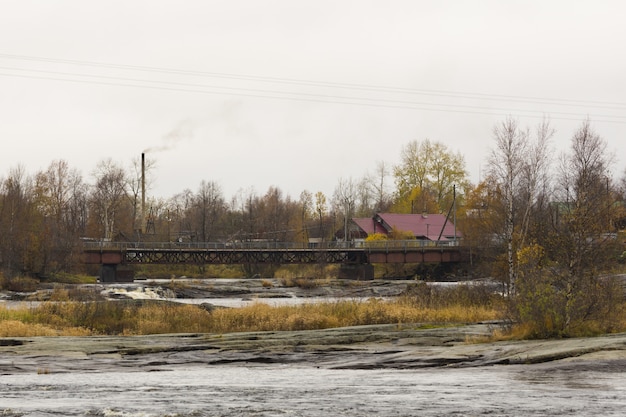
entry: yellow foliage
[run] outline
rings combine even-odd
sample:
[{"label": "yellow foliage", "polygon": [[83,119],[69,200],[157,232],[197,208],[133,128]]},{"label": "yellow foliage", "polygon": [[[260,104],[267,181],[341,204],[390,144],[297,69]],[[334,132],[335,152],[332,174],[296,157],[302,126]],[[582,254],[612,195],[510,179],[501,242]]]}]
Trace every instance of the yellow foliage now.
[{"label": "yellow foliage", "polygon": [[381,233],[374,233],[369,235],[368,235],[366,239],[364,240],[367,242],[376,241],[387,240],[388,238],[389,237],[385,234]]},{"label": "yellow foliage", "polygon": [[517,262],[520,269],[525,270],[538,270],[540,267],[545,256],[545,251],[543,247],[537,244],[532,244],[519,249],[517,252]]},{"label": "yellow foliage", "polygon": [[393,240],[411,240],[416,238],[413,233],[414,232],[401,230],[394,227],[393,227],[389,234],[389,238]]}]

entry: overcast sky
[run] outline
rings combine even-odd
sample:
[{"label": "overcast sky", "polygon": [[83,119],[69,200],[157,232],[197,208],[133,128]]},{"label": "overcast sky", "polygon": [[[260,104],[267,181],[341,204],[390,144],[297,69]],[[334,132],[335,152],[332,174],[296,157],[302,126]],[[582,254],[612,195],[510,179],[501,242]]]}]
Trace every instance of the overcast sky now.
[{"label": "overcast sky", "polygon": [[587,117],[617,156],[615,173],[620,177],[625,168],[626,96],[626,23],[626,1],[425,1],[413,0],[359,1],[323,0],[132,1],[0,0],[0,178],[20,163],[32,174],[61,158],[82,172],[89,183],[97,162],[109,157],[126,167],[143,152],[156,162],[151,196],[168,198],[186,189],[197,190],[202,180],[218,182],[228,199],[242,189],[253,189],[260,195],[273,185],[296,199],[303,190],[331,195],[340,178],[360,178],[383,160],[390,165],[398,163],[402,147],[411,141],[429,138],[463,154],[472,182],[477,182],[493,143],[492,128],[510,115],[532,128],[546,115],[557,131],[553,144],[556,154],[567,149],[571,136]]}]

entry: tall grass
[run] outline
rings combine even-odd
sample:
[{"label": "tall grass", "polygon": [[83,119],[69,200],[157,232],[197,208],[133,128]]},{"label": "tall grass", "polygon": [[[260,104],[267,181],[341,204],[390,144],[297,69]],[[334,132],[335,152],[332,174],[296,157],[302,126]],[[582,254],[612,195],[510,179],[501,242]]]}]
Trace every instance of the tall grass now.
[{"label": "tall grass", "polygon": [[391,301],[382,301],[375,298],[365,301],[342,301],[330,303],[316,303],[293,306],[285,306],[273,307],[260,303],[237,309],[219,309],[212,312],[210,319],[212,332],[305,330],[373,324],[428,323],[466,323],[499,319],[499,311],[488,307],[451,306],[442,308],[423,308],[406,299]]},{"label": "tall grass", "polygon": [[316,329],[373,324],[430,323],[467,323],[497,319],[501,316],[498,309],[488,305],[472,305],[466,302],[440,306],[426,305],[415,297],[409,295],[390,301],[371,299],[365,301],[349,300],[334,302],[313,303],[293,306],[271,306],[259,302],[246,307],[230,309],[220,308],[210,311],[198,306],[164,302],[101,301],[91,302],[47,302],[33,308],[0,309],[0,336],[99,335],[135,335],[173,333],[222,333],[246,331],[282,331]]}]

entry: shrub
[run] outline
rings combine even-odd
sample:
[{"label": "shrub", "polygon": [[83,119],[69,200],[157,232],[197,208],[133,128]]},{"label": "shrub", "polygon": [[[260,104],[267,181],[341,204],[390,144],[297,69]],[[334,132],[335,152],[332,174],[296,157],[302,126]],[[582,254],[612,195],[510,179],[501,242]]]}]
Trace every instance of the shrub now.
[{"label": "shrub", "polygon": [[518,279],[515,294],[511,301],[511,316],[515,326],[523,326],[528,337],[539,338],[586,336],[624,330],[624,299],[621,284],[611,277],[602,278],[590,276],[574,279],[569,274],[554,274],[543,271]]},{"label": "shrub", "polygon": [[274,274],[274,278],[292,279],[298,277],[309,277],[317,279],[326,279],[326,280],[337,277],[339,268],[339,265],[335,264],[312,264],[310,265],[283,265],[276,270]]},{"label": "shrub", "polygon": [[53,275],[45,281],[60,283],[69,284],[92,284],[97,282],[97,277],[90,275],[73,274],[65,273],[58,273]]},{"label": "shrub", "polygon": [[32,310],[32,321],[57,329],[74,328],[83,328],[95,334],[108,334],[123,335],[186,332],[199,332],[208,331],[207,325],[209,312],[197,306],[164,302],[106,301],[104,302],[85,302],[45,303]]},{"label": "shrub", "polygon": [[431,285],[424,282],[418,282],[415,284],[409,285],[403,296],[407,298],[412,302],[424,308],[441,308],[453,306],[472,307],[485,307],[499,309],[503,308],[504,302],[502,296],[495,291],[493,286],[486,283],[462,283],[450,286]]},{"label": "shrub", "polygon": [[9,278],[8,277],[0,276],[0,285],[1,289],[16,292],[33,292],[37,290],[39,286],[39,281],[36,279],[28,277],[23,277],[21,276]]}]

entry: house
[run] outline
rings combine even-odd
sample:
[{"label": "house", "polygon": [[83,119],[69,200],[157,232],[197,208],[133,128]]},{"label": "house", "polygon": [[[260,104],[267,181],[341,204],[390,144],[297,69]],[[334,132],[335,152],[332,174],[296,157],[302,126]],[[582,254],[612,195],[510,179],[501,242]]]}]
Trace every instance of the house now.
[{"label": "house", "polygon": [[461,236],[450,219],[446,220],[446,216],[442,214],[407,214],[377,213],[371,218],[352,218],[354,229],[351,235],[358,239],[364,239],[368,236],[375,233],[379,233],[387,235],[394,229],[399,231],[410,232],[414,235],[415,239],[433,241],[457,241]]}]

